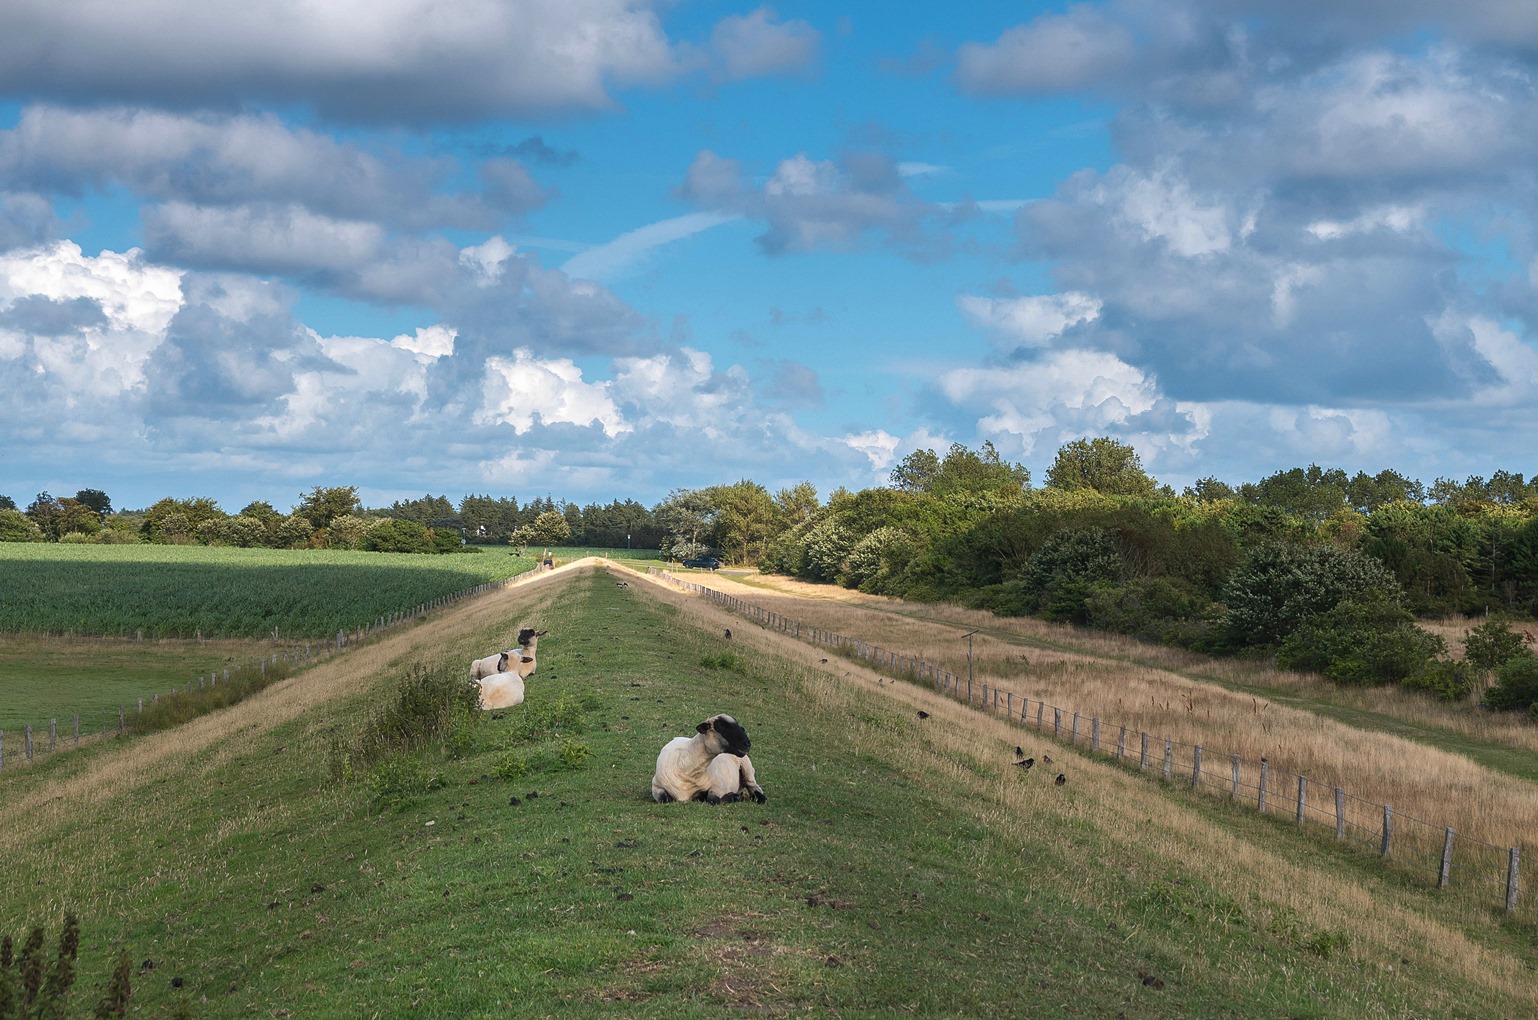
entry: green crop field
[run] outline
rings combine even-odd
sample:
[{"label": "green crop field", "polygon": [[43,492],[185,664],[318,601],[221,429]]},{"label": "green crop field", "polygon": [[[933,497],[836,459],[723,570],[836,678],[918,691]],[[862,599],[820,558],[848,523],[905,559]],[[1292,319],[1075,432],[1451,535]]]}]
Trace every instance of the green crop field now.
[{"label": "green crop field", "polygon": [[[236,707],[162,734],[106,741],[0,776],[0,810],[18,823],[0,828],[0,935],[78,914],[83,928],[75,1015],[86,1015],[120,949],[133,962],[134,1015],[218,1017],[701,1017],[748,1016],[1488,1018],[1538,1015],[1530,929],[1454,910],[1435,894],[1293,826],[1201,800],[904,683],[858,682],[735,617],[729,647],[713,610],[635,583],[623,590],[603,569],[560,576],[451,607],[424,626],[404,627]],[[458,670],[520,621],[538,618],[549,630],[525,705],[463,723],[421,752],[338,773],[335,764],[417,668]],[[744,721],[768,804],[654,804],[647,791],[658,747],[719,710]],[[1013,766],[1017,742],[1056,756],[1067,783]]]},{"label": "green crop field", "polygon": [[488,582],[506,579],[536,566],[533,556],[516,556],[505,550],[476,554],[438,556],[310,550],[289,551],[188,546],[112,546],[0,543],[0,633],[26,633],[160,637],[238,637],[323,638]]}]

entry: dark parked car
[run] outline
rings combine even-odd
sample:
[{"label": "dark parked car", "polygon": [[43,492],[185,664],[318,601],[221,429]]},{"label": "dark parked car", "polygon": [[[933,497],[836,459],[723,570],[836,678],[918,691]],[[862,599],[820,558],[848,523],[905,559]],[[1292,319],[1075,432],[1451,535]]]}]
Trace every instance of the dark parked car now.
[{"label": "dark parked car", "polygon": [[723,565],[722,561],[717,557],[705,555],[693,557],[683,561],[683,567],[708,569],[713,571],[719,568]]}]

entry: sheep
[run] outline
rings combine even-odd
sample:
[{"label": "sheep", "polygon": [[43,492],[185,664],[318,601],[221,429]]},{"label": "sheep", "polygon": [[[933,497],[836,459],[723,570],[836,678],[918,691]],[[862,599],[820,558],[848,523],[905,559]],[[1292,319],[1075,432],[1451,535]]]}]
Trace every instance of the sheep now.
[{"label": "sheep", "polygon": [[737,800],[744,789],[760,804],[768,799],[757,783],[751,761],[746,757],[751,743],[743,727],[731,715],[719,714],[698,724],[694,737],[677,737],[667,743],[659,754],[651,788],[653,799],[660,803],[673,801],[704,800],[712,804]]},{"label": "sheep", "polygon": [[524,678],[533,673],[537,664],[535,658],[522,649],[509,649],[481,659],[474,660],[471,665],[471,680],[480,681],[490,676],[509,673]]},{"label": "sheep", "polygon": [[538,631],[532,628],[523,628],[518,635],[518,648],[510,649],[473,661],[471,665],[471,680],[478,681],[497,674],[513,672],[523,679],[532,674],[537,667],[535,652],[537,648],[538,639],[549,631]]},{"label": "sheep", "polygon": [[482,711],[513,707],[524,702],[525,694],[525,679],[516,672],[500,672],[478,679],[480,690],[479,706]]}]

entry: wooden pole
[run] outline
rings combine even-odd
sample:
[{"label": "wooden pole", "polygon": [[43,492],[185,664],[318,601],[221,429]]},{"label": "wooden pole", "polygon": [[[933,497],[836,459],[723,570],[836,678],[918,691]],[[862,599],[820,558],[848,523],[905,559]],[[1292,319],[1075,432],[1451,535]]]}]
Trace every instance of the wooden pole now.
[{"label": "wooden pole", "polygon": [[1265,808],[1267,791],[1268,769],[1268,763],[1263,757],[1260,764],[1260,769],[1258,799],[1258,809],[1263,815]]},{"label": "wooden pole", "polygon": [[1057,707],[1054,707],[1054,737],[1060,736],[1061,724],[1061,709]]},{"label": "wooden pole", "polygon": [[1146,769],[1149,763],[1148,744],[1148,734],[1142,731],[1141,738],[1140,769]]},{"label": "wooden pole", "polygon": [[1509,853],[1507,888],[1506,907],[1508,913],[1516,910],[1518,898],[1518,873],[1520,852],[1518,848],[1512,847]]},{"label": "wooden pole", "polygon": [[1297,797],[1296,818],[1297,825],[1301,826],[1305,820],[1306,810],[1306,800],[1307,782],[1306,777],[1300,775],[1298,778]]},{"label": "wooden pole", "polygon": [[1126,726],[1122,725],[1119,731],[1116,756],[1118,760],[1122,760],[1125,756]]},{"label": "wooden pole", "polygon": [[1172,739],[1167,737],[1164,741],[1164,750],[1163,773],[1165,780],[1172,778],[1173,760],[1173,754]]},{"label": "wooden pole", "polygon": [[1344,840],[1346,835],[1345,826],[1345,792],[1343,788],[1337,786],[1334,791],[1336,808],[1336,828],[1338,840]]},{"label": "wooden pole", "polygon": [[1380,852],[1381,856],[1388,856],[1391,850],[1392,834],[1392,806],[1385,804],[1383,810],[1383,823]]},{"label": "wooden pole", "polygon": [[1199,744],[1194,746],[1193,755],[1192,780],[1191,784],[1194,789],[1199,786],[1201,777],[1201,766],[1202,748]]},{"label": "wooden pole", "polygon": [[1100,748],[1100,735],[1099,737],[1100,723],[1098,717],[1093,717],[1091,722],[1092,730],[1091,742],[1092,744],[1092,750],[1098,751]]},{"label": "wooden pole", "polygon": [[1234,754],[1231,759],[1232,773],[1231,799],[1237,799],[1240,784],[1241,758],[1239,754]]},{"label": "wooden pole", "polygon": [[1449,886],[1451,865],[1455,832],[1450,826],[1445,829],[1444,845],[1438,883],[1439,888],[1445,888]]}]

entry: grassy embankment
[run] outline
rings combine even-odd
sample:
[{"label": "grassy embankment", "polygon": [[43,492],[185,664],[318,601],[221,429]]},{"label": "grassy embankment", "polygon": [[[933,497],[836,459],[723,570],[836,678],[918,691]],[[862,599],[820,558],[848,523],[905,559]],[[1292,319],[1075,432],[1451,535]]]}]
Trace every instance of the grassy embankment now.
[{"label": "grassy embankment", "polygon": [[[820,669],[815,652],[637,580],[625,590],[603,570],[563,572],[435,614],[228,710],[165,733],[64,754],[0,781],[0,810],[25,822],[0,829],[5,873],[0,932],[79,911],[85,930],[83,990],[100,982],[116,945],[153,964],[135,977],[141,1015],[156,1015],[184,994],[198,1017],[547,1016],[891,1015],[1446,1017],[1520,1016],[1538,1013],[1530,933],[1451,917],[1434,896],[1274,823],[1180,796],[1057,746],[1064,787],[1012,765],[1017,741],[1047,749],[1008,724],[838,660]],[[421,767],[444,784],[383,809],[362,780],[345,786],[327,777],[333,754],[413,662],[461,664],[526,621],[550,628],[526,707],[481,723],[455,757],[430,757]],[[646,792],[657,747],[721,709],[748,725],[768,805],[654,805]],[[584,715],[528,752],[535,769],[513,783],[496,779],[521,717],[563,699]],[[554,748],[581,742],[593,755],[577,770],[556,770]]]}]

